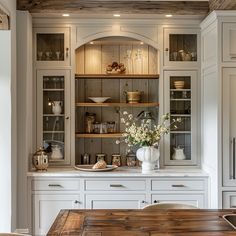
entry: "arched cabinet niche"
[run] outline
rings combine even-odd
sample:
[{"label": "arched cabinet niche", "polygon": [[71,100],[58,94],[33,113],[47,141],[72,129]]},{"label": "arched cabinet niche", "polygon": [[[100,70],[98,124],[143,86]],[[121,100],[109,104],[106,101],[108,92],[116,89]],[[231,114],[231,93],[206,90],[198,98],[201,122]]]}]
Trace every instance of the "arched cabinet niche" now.
[{"label": "arched cabinet niche", "polygon": [[[120,139],[122,131],[124,131],[124,126],[119,122],[124,110],[136,116],[143,111],[150,111],[153,117],[158,119],[159,85],[158,81],[159,75],[159,63],[158,50],[142,41],[132,38],[116,36],[96,39],[85,44],[76,49],[75,53],[76,61],[75,102],[76,106],[75,111],[75,164],[87,164],[83,157],[85,153],[89,154],[90,159],[89,163],[94,164],[97,159],[96,154],[105,154],[105,159],[109,165],[112,163],[112,154],[120,154],[122,165],[127,165],[126,155],[128,150],[127,144],[122,143],[117,145],[115,140]],[[141,91],[141,102],[132,104],[127,102],[127,97],[125,92],[133,92],[136,91]],[[122,63],[126,70],[122,73],[109,67],[114,62],[118,64]],[[103,103],[96,103],[91,100],[90,97],[110,97]],[[90,123],[93,123],[91,127]]]}]

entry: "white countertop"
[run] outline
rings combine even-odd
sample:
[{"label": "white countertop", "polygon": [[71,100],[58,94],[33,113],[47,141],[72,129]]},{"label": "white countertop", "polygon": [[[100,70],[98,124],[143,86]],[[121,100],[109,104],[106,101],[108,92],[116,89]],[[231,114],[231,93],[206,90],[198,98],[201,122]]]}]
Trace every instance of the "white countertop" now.
[{"label": "white countertop", "polygon": [[148,174],[142,174],[141,172],[141,168],[139,167],[129,168],[131,167],[120,167],[116,169],[111,171],[101,172],[88,172],[76,170],[74,168],[70,167],[71,168],[48,168],[48,170],[43,172],[37,171],[31,171],[27,173],[28,178],[29,177],[97,177],[141,177],[195,177],[208,177],[207,173],[200,169],[159,169],[154,171],[154,173]]}]

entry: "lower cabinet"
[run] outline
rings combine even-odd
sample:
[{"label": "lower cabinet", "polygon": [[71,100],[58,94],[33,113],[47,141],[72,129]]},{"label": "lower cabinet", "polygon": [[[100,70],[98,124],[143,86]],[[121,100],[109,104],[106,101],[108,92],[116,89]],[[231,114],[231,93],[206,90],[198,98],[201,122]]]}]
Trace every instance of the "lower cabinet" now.
[{"label": "lower cabinet", "polygon": [[234,192],[223,192],[223,209],[236,208],[236,191]]},{"label": "lower cabinet", "polygon": [[151,198],[152,198],[152,203],[176,203],[192,205],[199,208],[204,208],[205,206],[204,201],[205,203],[204,195],[202,194],[175,194],[173,193],[169,194],[165,194],[160,193],[156,194],[153,194]]},{"label": "lower cabinet", "polygon": [[34,234],[32,234],[37,236],[42,235],[46,235],[49,229],[53,223],[58,214],[61,209],[75,209],[80,208],[80,204],[79,195],[54,194],[34,194],[33,197],[32,211],[33,215],[33,224]]},{"label": "lower cabinet", "polygon": [[140,209],[144,207],[146,197],[145,194],[126,194],[122,193],[124,194],[108,194],[104,195],[98,194],[92,194],[86,195],[86,209]]}]

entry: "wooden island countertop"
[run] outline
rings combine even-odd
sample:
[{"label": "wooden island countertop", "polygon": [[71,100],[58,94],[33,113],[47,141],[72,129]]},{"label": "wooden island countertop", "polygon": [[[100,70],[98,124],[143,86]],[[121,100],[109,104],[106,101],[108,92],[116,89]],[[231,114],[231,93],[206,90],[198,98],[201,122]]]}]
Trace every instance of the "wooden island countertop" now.
[{"label": "wooden island countertop", "polygon": [[236,210],[205,210],[199,209],[183,210],[170,209],[166,210],[89,210],[61,210],[47,235],[52,236],[76,235],[79,236],[168,236],[184,236],[188,235],[193,236],[204,236],[208,235],[211,236],[236,235],[236,231],[222,218],[223,215],[228,214],[236,214]]}]

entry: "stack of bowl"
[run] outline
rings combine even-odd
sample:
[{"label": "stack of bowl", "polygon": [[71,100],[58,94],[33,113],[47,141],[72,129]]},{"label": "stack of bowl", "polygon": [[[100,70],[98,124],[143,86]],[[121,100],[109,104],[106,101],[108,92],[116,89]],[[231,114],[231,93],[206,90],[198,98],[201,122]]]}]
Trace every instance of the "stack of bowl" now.
[{"label": "stack of bowl", "polygon": [[184,87],[185,82],[183,81],[174,81],[174,85],[175,89],[183,89]]}]

